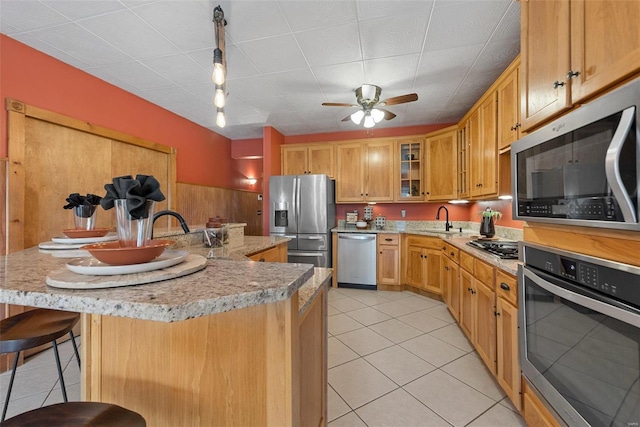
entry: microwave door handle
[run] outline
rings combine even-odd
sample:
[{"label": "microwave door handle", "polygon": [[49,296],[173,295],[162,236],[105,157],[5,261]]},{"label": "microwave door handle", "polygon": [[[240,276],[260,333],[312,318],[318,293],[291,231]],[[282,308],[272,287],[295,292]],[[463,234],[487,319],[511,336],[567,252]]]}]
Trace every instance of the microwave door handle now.
[{"label": "microwave door handle", "polygon": [[543,279],[527,268],[523,268],[523,275],[545,290],[564,299],[606,315],[628,324],[640,327],[640,316],[623,309],[611,305],[585,296],[555,285]]},{"label": "microwave door handle", "polygon": [[637,216],[630,197],[623,185],[620,173],[619,162],[619,158],[625,141],[631,129],[635,114],[635,106],[628,108],[622,112],[620,122],[614,134],[605,158],[605,168],[606,176],[612,192],[619,204],[621,212],[625,222],[630,223],[637,223]]}]

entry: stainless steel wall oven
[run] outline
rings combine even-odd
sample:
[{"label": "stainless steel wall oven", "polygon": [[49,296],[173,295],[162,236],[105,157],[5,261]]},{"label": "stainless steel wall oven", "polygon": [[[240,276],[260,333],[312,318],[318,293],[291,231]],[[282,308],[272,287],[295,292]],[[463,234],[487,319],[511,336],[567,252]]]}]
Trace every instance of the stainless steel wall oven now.
[{"label": "stainless steel wall oven", "polygon": [[512,145],[511,150],[513,193],[513,219],[572,225],[621,229],[640,230],[640,217],[638,188],[640,184],[640,78],[629,83],[573,111],[524,137]]},{"label": "stainless steel wall oven", "polygon": [[633,266],[529,243],[522,243],[523,265],[519,266],[518,281],[522,304],[519,311],[519,336],[522,373],[568,426],[637,426],[640,422],[640,268]]}]

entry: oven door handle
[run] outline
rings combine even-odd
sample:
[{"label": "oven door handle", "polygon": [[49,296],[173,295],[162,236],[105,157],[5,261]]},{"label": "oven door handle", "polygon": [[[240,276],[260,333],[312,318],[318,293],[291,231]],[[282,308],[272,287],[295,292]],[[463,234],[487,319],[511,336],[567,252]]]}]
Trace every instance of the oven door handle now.
[{"label": "oven door handle", "polygon": [[619,160],[623,146],[632,127],[635,114],[635,106],[631,106],[623,111],[618,125],[606,153],[605,160],[605,171],[608,182],[612,192],[619,204],[621,212],[625,222],[630,223],[637,223],[637,216],[632,202],[628,193],[624,187],[621,177],[620,171]]},{"label": "oven door handle", "polygon": [[545,290],[555,295],[575,303],[626,323],[640,328],[640,316],[636,314],[615,306],[585,296],[563,288],[547,281],[537,275],[524,266],[523,271],[524,277],[529,279]]}]

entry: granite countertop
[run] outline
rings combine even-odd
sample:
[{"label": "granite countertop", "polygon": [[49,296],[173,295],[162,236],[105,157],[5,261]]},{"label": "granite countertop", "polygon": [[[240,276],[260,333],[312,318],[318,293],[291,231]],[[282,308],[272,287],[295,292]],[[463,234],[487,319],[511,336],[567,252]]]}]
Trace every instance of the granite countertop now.
[{"label": "granite countertop", "polygon": [[322,268],[316,267],[314,270],[314,276],[304,284],[299,290],[299,316],[302,316],[307,309],[311,304],[319,292],[324,288],[330,286],[332,275],[332,269],[328,268]]},{"label": "granite countertop", "polygon": [[[235,247],[221,249],[227,251],[228,259],[208,259],[205,269],[187,276],[155,283],[117,288],[89,290],[70,290],[48,287],[45,283],[46,274],[65,267],[66,258],[51,255],[51,251],[40,250],[36,247],[8,255],[0,258],[0,302],[46,308],[168,322],[178,321],[246,307],[288,299],[314,275],[314,267],[308,264],[264,263],[247,261],[245,255],[266,249],[287,241],[287,238],[253,236],[244,236],[242,242]],[[191,253],[207,255],[212,248],[203,248],[201,244],[188,248]],[[71,256],[76,256],[83,251],[66,251]]]}]

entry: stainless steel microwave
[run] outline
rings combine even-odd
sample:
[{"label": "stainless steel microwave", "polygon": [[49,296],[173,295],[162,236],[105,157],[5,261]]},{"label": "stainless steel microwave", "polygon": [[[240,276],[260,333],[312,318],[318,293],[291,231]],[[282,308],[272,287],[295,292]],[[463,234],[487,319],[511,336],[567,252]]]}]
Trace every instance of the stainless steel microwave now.
[{"label": "stainless steel microwave", "polygon": [[640,78],[639,78],[584,105],[515,142],[511,148],[513,207],[513,218],[520,220],[617,229],[640,230],[639,213],[640,151]]}]

